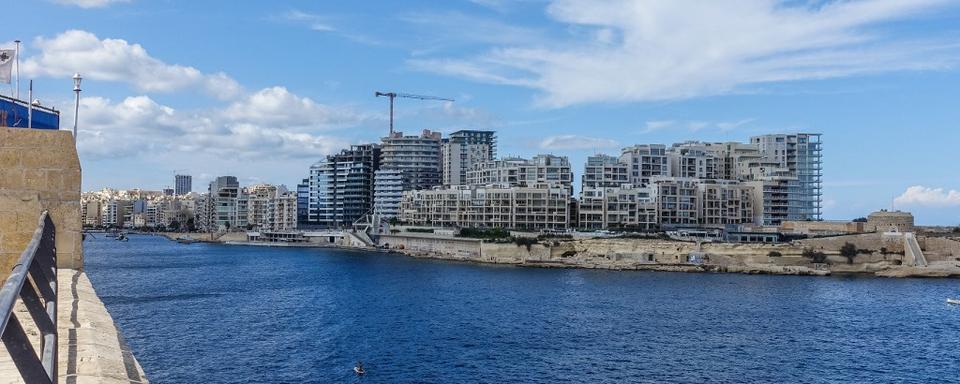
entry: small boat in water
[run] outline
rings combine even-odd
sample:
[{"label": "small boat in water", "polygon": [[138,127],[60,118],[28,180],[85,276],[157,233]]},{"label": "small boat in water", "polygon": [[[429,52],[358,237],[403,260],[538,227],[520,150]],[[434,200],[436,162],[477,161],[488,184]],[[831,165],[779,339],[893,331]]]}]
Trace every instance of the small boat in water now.
[{"label": "small boat in water", "polygon": [[958,305],[960,305],[960,299],[954,298],[949,298],[945,301],[949,304]]},{"label": "small boat in water", "polygon": [[359,376],[360,376],[364,375],[365,371],[363,367],[363,366],[362,362],[358,362],[356,366],[353,369],[355,373]]}]

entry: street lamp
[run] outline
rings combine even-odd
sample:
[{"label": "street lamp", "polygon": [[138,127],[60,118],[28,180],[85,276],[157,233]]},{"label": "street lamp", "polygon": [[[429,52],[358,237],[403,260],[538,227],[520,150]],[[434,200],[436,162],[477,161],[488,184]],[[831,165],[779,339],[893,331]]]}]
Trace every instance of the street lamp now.
[{"label": "street lamp", "polygon": [[73,135],[76,143],[77,137],[77,132],[78,116],[80,96],[81,88],[81,84],[82,78],[79,73],[75,73],[72,78],[74,82],[74,91],[76,95],[75,110],[74,120]]}]

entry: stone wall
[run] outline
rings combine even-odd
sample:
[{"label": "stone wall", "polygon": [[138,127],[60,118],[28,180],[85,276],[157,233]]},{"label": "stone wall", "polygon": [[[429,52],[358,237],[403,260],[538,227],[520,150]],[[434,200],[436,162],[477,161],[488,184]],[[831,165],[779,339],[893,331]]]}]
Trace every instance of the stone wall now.
[{"label": "stone wall", "polygon": [[804,247],[808,247],[828,253],[836,253],[847,242],[854,244],[859,249],[879,251],[881,248],[885,248],[891,253],[904,251],[902,236],[885,236],[881,233],[869,233],[865,234],[851,235],[807,239],[794,242]]},{"label": "stone wall", "polygon": [[435,235],[422,234],[404,233],[405,234],[387,235],[381,235],[378,243],[382,246],[390,249],[401,250],[415,254],[441,254],[457,258],[476,258],[480,256],[481,252],[481,241],[474,239],[443,237]]},{"label": "stone wall", "polygon": [[40,213],[47,209],[57,229],[56,241],[59,268],[81,269],[83,261],[82,250],[82,228],[80,214],[81,168],[72,135],[69,131],[40,130],[15,128],[0,128],[0,279],[4,278],[12,265],[25,248],[37,226]]}]

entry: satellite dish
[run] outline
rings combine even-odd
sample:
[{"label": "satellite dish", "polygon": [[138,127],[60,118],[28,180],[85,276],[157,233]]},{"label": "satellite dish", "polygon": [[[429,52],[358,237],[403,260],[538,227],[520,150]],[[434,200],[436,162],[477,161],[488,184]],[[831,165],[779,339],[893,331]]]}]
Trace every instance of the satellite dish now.
[{"label": "satellite dish", "polygon": [[39,99],[34,99],[34,101],[32,103],[33,106],[41,106],[41,103]]}]

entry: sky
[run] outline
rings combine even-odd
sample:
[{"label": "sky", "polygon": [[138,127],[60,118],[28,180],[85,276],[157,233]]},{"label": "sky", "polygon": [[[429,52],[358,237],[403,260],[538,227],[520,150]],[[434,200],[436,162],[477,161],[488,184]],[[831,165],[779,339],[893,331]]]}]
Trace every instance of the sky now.
[{"label": "sky", "polygon": [[[72,129],[74,101],[71,76],[77,71],[84,77],[77,125],[84,191],[107,187],[157,189],[172,186],[175,172],[194,175],[194,190],[201,190],[216,175],[236,175],[244,185],[263,182],[293,186],[307,175],[309,165],[349,145],[378,141],[388,130],[387,99],[374,97],[374,91],[392,91],[451,98],[456,102],[397,99],[396,127],[409,135],[426,128],[447,133],[462,129],[497,130],[500,155],[530,156],[546,152],[570,157],[578,180],[587,156],[598,153],[618,154],[621,147],[635,144],[698,141],[747,141],[752,134],[812,132],[824,134],[824,219],[853,219],[885,207],[912,211],[920,224],[959,225],[960,216],[960,0],[739,0],[735,1],[633,0],[311,1],[40,0],[8,2],[0,48],[13,47],[13,40],[21,39],[21,96],[25,98],[27,78],[34,80],[35,98],[62,111],[61,129]],[[14,87],[1,84],[0,93],[10,95]]]}]

